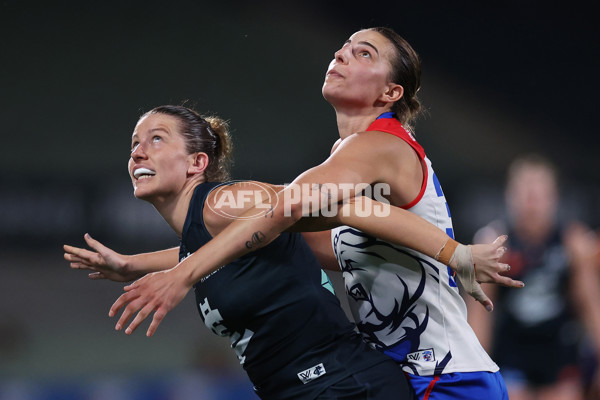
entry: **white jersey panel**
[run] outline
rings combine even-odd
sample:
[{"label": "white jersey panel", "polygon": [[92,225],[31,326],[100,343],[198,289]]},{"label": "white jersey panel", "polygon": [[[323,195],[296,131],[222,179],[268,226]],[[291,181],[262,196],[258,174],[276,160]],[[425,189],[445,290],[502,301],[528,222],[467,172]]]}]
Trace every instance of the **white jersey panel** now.
[{"label": "white jersey panel", "polygon": [[[377,239],[348,226],[343,226],[332,230],[333,247],[343,274],[349,305],[359,329],[366,341],[401,363],[406,372],[418,375],[430,375],[442,373],[484,371],[497,372],[498,368],[480,345],[466,318],[466,306],[460,295],[451,270],[446,266],[421,253]],[[421,199],[409,210],[429,221],[453,237],[452,221],[445,197],[429,160],[425,157],[427,169],[427,186]]]}]

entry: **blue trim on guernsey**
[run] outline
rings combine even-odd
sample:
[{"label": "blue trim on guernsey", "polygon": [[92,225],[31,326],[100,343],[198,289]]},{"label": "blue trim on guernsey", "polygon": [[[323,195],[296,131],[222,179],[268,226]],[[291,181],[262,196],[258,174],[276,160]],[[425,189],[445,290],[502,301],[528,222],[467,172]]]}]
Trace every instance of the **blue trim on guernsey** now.
[{"label": "blue trim on guernsey", "polygon": [[395,117],[395,113],[393,112],[384,112],[386,113],[382,113],[377,119],[386,118],[393,118]]}]

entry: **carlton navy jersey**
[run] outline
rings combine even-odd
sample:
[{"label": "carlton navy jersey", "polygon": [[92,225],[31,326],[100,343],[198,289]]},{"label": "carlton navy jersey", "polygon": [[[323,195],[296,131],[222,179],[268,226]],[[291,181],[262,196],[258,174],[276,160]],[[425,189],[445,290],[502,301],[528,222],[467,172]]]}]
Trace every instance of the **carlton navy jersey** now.
[{"label": "carlton navy jersey", "polygon": [[[261,397],[268,398],[267,392],[277,393],[274,398],[309,398],[336,379],[353,369],[351,360],[355,360],[358,368],[382,362],[383,358],[363,344],[341,308],[326,276],[301,235],[297,233],[283,233],[270,244],[226,265],[204,278],[194,286],[198,310],[207,327],[216,334],[230,337],[232,347]],[[199,185],[195,190],[184,226],[179,258],[184,258],[212,239],[203,222],[203,210],[206,197],[219,183],[205,183]],[[350,368],[337,360],[341,339],[345,344],[354,335],[356,339],[346,344],[344,356],[350,364]]]},{"label": "carlton navy jersey", "polygon": [[[530,382],[541,385],[548,384],[556,381],[565,366],[577,365],[580,352],[579,346],[583,329],[579,322],[569,293],[570,279],[570,260],[562,241],[560,229],[556,228],[545,242],[540,244],[529,244],[519,239],[512,229],[507,229],[498,221],[489,225],[508,233],[507,252],[502,260],[512,266],[506,275],[525,282],[525,288],[512,291],[504,287],[499,287],[495,311],[493,354],[500,366],[522,371]],[[540,360],[544,361],[544,368],[540,368]]]},{"label": "carlton navy jersey", "polygon": [[[431,375],[450,372],[497,371],[497,367],[480,345],[466,318],[466,306],[460,295],[452,270],[432,258],[408,248],[394,245],[347,226],[332,229],[332,244],[342,271],[350,308],[365,341],[401,363],[405,372],[417,375]],[[387,132],[407,142],[416,152],[424,165],[424,183],[418,197],[405,208],[427,220],[453,237],[452,221],[449,208],[439,182],[423,149],[397,119],[387,113],[372,123],[368,130]]]}]

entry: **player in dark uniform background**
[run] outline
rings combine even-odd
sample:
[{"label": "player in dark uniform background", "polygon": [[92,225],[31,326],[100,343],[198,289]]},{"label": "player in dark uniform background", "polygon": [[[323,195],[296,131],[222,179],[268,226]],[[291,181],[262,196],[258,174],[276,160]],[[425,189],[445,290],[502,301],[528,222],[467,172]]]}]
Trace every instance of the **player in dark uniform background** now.
[{"label": "player in dark uniform background", "polygon": [[[501,287],[491,287],[486,291],[498,306],[492,315],[481,314],[474,304],[469,310],[469,319],[484,346],[489,348],[503,372],[511,400],[532,399],[554,400],[563,399],[576,400],[584,398],[582,381],[583,373],[579,363],[582,344],[586,344],[585,352],[593,358],[600,354],[600,329],[598,261],[594,256],[598,253],[597,238],[582,225],[565,226],[558,218],[559,192],[555,167],[545,158],[534,153],[515,159],[509,169],[506,191],[506,218],[495,220],[477,232],[475,242],[485,241],[499,232],[508,234],[509,251],[503,257],[513,268],[506,274],[527,284],[521,291],[508,291]],[[600,379],[594,377],[591,387],[600,388]],[[590,340],[583,340],[586,329]],[[593,398],[600,398],[598,393]]]}]

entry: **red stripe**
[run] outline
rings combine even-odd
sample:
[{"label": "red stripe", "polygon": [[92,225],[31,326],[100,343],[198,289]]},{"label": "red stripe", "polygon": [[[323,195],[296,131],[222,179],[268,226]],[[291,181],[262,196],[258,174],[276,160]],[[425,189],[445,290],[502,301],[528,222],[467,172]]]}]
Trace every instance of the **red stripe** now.
[{"label": "red stripe", "polygon": [[424,395],[423,400],[428,400],[429,398],[429,396],[433,390],[434,387],[436,383],[439,379],[439,376],[435,376],[433,380],[431,381],[426,390]]},{"label": "red stripe", "polygon": [[423,167],[424,176],[420,191],[417,197],[407,204],[400,207],[408,210],[417,204],[422,198],[425,192],[428,180],[428,174],[427,165],[424,158],[426,157],[424,149],[416,141],[412,135],[401,125],[399,121],[394,118],[382,118],[374,121],[367,129],[367,131],[378,131],[391,134],[403,140],[413,148],[417,153]]},{"label": "red stripe", "polygon": [[412,201],[408,204],[400,207],[407,210],[408,210],[418,203],[422,198],[425,192],[427,186],[428,176],[428,170],[426,164],[424,160],[420,160],[423,167],[423,171],[424,175],[422,184],[421,189],[417,197]]}]

